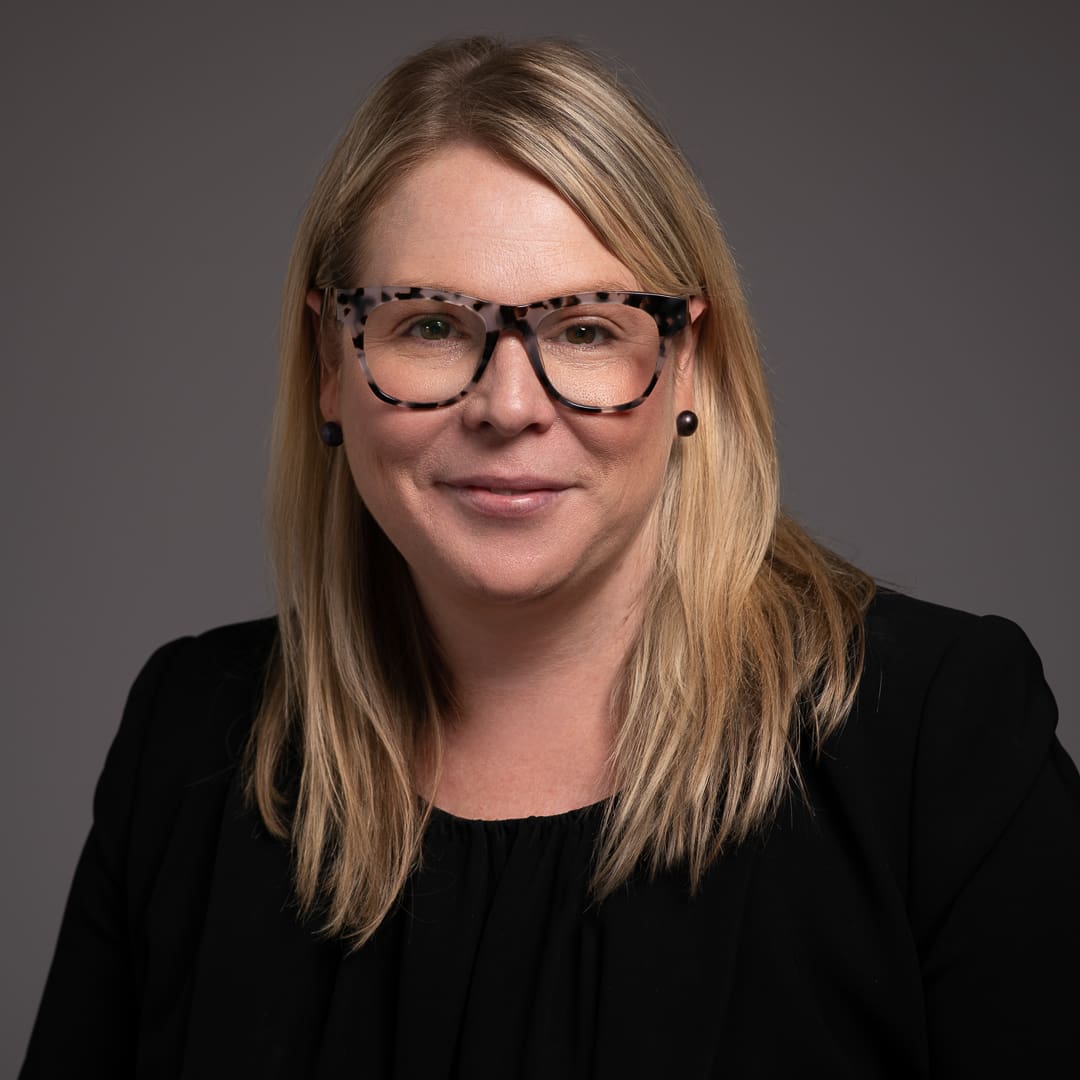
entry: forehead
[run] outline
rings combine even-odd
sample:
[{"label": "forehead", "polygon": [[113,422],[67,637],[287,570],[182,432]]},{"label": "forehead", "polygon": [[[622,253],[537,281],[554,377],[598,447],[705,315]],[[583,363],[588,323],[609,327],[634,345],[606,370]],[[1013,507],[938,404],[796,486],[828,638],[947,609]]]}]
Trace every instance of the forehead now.
[{"label": "forehead", "polygon": [[423,162],[394,187],[370,218],[364,248],[363,282],[438,287],[508,303],[523,303],[540,298],[600,289],[632,291],[641,287],[631,272],[611,253],[577,212],[544,179],[477,146],[457,144]]}]

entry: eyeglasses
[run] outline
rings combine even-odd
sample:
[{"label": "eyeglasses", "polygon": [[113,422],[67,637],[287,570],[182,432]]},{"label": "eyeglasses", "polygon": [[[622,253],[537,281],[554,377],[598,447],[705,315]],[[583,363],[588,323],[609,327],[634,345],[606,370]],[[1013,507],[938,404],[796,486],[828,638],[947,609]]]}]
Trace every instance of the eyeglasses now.
[{"label": "eyeglasses", "polygon": [[399,286],[368,286],[334,290],[337,318],[349,334],[372,392],[386,404],[413,409],[433,409],[451,405],[465,397],[480,381],[504,330],[520,334],[534,372],[549,396],[571,408],[596,413],[627,411],[640,405],[651,393],[663,368],[669,340],[688,324],[688,300],[684,297],[636,292],[600,291],[553,298],[516,307],[439,289]]}]

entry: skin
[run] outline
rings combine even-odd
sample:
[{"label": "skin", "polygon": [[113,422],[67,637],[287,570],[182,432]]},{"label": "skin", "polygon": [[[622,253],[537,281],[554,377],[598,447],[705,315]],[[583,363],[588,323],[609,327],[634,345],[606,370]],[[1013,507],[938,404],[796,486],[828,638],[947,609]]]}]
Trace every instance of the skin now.
[{"label": "skin", "polygon": [[[407,561],[458,688],[462,714],[447,732],[444,771],[438,786],[421,765],[418,785],[435,804],[459,816],[492,818],[558,813],[609,795],[606,763],[614,736],[607,708],[611,688],[637,623],[638,601],[654,560],[653,511],[665,477],[678,411],[692,407],[692,330],[645,403],[624,414],[589,415],[551,401],[534,375],[520,339],[504,333],[480,384],[460,403],[434,411],[412,411],[388,406],[371,394],[346,336],[323,346],[320,404],[324,417],[341,423],[350,470],[365,504]],[[363,248],[370,254],[360,283],[434,286],[512,304],[581,291],[643,287],[567,203],[543,180],[470,144],[452,146],[414,169],[374,214]],[[313,291],[308,303],[317,313],[322,296]]]}]

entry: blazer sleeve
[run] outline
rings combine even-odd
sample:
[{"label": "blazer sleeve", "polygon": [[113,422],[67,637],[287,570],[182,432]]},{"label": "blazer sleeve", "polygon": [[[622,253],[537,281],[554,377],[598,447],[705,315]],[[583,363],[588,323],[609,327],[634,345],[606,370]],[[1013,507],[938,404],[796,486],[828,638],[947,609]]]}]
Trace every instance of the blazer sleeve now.
[{"label": "blazer sleeve", "polygon": [[67,1076],[120,1078],[133,1075],[137,1048],[138,1006],[133,960],[133,945],[127,909],[128,847],[137,778],[158,691],[184,640],[162,646],[148,660],[131,689],[118,731],[111,745],[94,793],[92,826],[78,862],[64,912],[55,952],[20,1076],[21,1080]]},{"label": "blazer sleeve", "polygon": [[1058,713],[1035,651],[1021,630],[1010,621],[989,615],[974,621],[947,651],[928,690],[919,737],[912,808],[910,910],[922,961],[932,1076],[1072,1076],[1080,1062],[1080,778],[1054,733]]}]

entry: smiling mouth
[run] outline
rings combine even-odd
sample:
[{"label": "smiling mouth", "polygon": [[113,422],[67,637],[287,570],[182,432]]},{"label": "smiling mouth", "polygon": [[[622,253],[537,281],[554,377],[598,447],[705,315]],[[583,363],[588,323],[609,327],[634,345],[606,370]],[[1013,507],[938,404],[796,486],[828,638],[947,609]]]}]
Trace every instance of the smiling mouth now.
[{"label": "smiling mouth", "polygon": [[456,497],[457,502],[470,512],[488,518],[517,519],[539,514],[557,505],[570,487],[546,478],[515,478],[511,481],[469,477],[447,483],[445,489]]},{"label": "smiling mouth", "polygon": [[555,492],[565,489],[552,485],[542,485],[523,487],[506,487],[470,484],[461,485],[462,488],[489,492],[496,495],[505,496],[511,496],[526,495],[538,492]]},{"label": "smiling mouth", "polygon": [[490,492],[499,495],[510,496],[545,491],[556,492],[567,489],[570,485],[554,478],[531,475],[524,475],[508,477],[478,474],[445,481],[449,486],[460,490],[471,489]]}]

